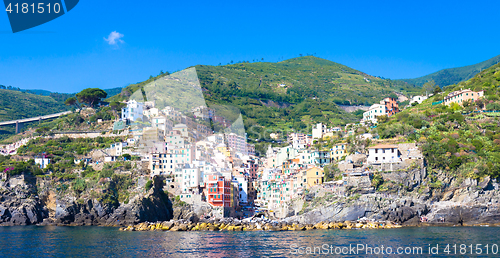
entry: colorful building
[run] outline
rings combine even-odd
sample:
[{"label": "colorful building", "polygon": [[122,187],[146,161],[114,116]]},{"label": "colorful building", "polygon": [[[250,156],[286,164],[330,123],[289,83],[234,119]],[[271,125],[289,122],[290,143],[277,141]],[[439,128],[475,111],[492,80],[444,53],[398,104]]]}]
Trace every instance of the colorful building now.
[{"label": "colorful building", "polygon": [[345,143],[340,143],[334,145],[331,150],[330,157],[332,162],[341,160],[343,157],[347,156],[347,144]]},{"label": "colorful building", "polygon": [[470,90],[471,89],[466,89],[464,90],[456,91],[449,93],[445,98],[444,96],[443,104],[449,105],[452,103],[456,103],[462,106],[464,102],[469,100],[473,102],[480,98],[484,96],[484,91],[475,92]]},{"label": "colorful building", "polygon": [[230,207],[233,200],[234,192],[231,196],[231,180],[227,180],[224,176],[213,174],[208,176],[208,179],[206,183],[207,195],[208,196],[207,201],[212,205],[218,207]]}]

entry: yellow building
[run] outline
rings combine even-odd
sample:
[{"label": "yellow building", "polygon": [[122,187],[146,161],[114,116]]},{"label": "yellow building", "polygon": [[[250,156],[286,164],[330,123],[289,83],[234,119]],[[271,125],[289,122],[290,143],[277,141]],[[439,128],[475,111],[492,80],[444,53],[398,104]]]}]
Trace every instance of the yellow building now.
[{"label": "yellow building", "polygon": [[323,183],[324,171],[322,168],[317,167],[313,167],[311,168],[306,170],[306,187],[309,188],[313,186],[322,184]]},{"label": "yellow building", "polygon": [[227,157],[230,157],[231,156],[230,149],[228,147],[224,146],[219,146],[217,147],[216,148],[216,149]]},{"label": "yellow building", "polygon": [[334,145],[331,150],[330,157],[332,162],[341,160],[342,158],[348,155],[347,150],[347,144],[345,143],[340,143],[335,145]]}]

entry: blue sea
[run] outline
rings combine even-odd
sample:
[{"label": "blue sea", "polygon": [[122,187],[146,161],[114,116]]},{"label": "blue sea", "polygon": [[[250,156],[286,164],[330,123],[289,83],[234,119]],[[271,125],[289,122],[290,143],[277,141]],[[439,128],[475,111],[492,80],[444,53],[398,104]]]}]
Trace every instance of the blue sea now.
[{"label": "blue sea", "polygon": [[313,257],[329,256],[346,257],[372,256],[385,257],[468,257],[472,256],[493,257],[500,257],[500,228],[494,227],[433,227],[366,230],[327,230],[267,232],[164,232],[160,231],[146,232],[120,232],[118,228],[94,227],[18,226],[20,227],[0,227],[0,257],[294,257],[298,256]]}]

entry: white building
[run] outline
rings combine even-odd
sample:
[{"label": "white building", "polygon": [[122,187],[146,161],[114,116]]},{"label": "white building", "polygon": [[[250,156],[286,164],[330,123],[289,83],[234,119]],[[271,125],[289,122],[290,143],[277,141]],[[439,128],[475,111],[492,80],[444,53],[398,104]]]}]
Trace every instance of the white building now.
[{"label": "white building", "polygon": [[373,104],[369,109],[369,110],[363,113],[363,118],[361,122],[368,122],[377,123],[377,117],[383,115],[387,115],[386,108],[386,106],[385,105],[377,104]]},{"label": "white building", "polygon": [[185,124],[177,124],[171,129],[174,131],[179,131],[179,132],[182,137],[186,137],[186,139],[189,135],[188,128]]},{"label": "white building", "polygon": [[126,142],[119,142],[117,143],[111,144],[110,148],[113,149],[114,149],[114,153],[116,156],[120,156],[123,155],[123,148],[128,146],[128,143]]},{"label": "white building", "polygon": [[400,162],[400,154],[398,148],[398,146],[394,145],[393,145],[382,144],[371,147],[368,148],[369,152],[368,159],[367,157],[367,162],[370,164],[389,163],[393,163]]},{"label": "white building", "polygon": [[284,162],[291,159],[295,159],[299,155],[299,151],[295,149],[291,146],[287,146],[287,147],[280,148],[277,153],[276,156],[274,164],[275,167],[279,167],[283,165],[283,161]]},{"label": "white building", "polygon": [[46,168],[49,163],[50,165],[50,159],[41,157],[37,157],[39,158],[35,158],[35,164],[40,165],[38,166],[42,169],[45,169]]},{"label": "white building", "polygon": [[143,103],[138,102],[134,100],[131,100],[127,102],[127,107],[122,108],[122,120],[126,120],[133,121],[141,120],[142,122],[143,116]]},{"label": "white building", "polygon": [[319,123],[315,125],[312,130],[312,138],[313,142],[314,140],[321,139],[326,132],[326,125],[322,124],[323,123]]},{"label": "white building", "polygon": [[191,110],[193,114],[195,117],[196,118],[207,120],[210,118],[210,114],[209,109],[205,106],[199,106],[197,107],[196,107]]},{"label": "white building", "polygon": [[151,108],[147,109],[143,111],[143,115],[148,117],[149,118],[155,117],[159,115],[159,110],[156,108]]},{"label": "white building", "polygon": [[110,156],[105,156],[104,158],[104,162],[113,162],[117,160],[117,156],[109,155]]},{"label": "white building", "polygon": [[151,120],[152,127],[157,128],[164,132],[165,136],[166,134],[167,136],[168,132],[172,131],[173,126],[173,122],[165,117],[161,116],[155,116],[157,117],[153,117]]},{"label": "white building", "polygon": [[303,149],[305,150],[302,150],[298,153],[299,163],[305,165],[315,164],[315,158],[313,152],[315,152],[308,149]]},{"label": "white building", "polygon": [[202,178],[200,173],[200,169],[192,165],[190,165],[186,164],[182,170],[182,173],[180,185],[181,188],[183,193],[192,192],[198,192],[196,191],[202,181]]},{"label": "white building", "polygon": [[244,204],[248,203],[248,182],[245,177],[241,176],[237,176],[239,177],[234,177],[235,181],[237,181],[237,182],[239,189],[239,202]]},{"label": "white building", "polygon": [[416,103],[420,104],[429,97],[425,96],[413,96],[415,97],[411,97],[413,98],[411,99],[409,104],[411,105],[411,104],[416,102]]},{"label": "white building", "polygon": [[166,137],[165,135],[165,140],[168,147],[169,148],[182,148],[184,147],[186,143],[184,138],[180,133],[179,131],[171,131]]},{"label": "white building", "polygon": [[288,140],[287,138],[288,143],[292,144],[292,147],[296,149],[304,149],[308,147],[308,145],[311,145],[312,143],[312,136],[301,133],[292,133],[288,135]]}]

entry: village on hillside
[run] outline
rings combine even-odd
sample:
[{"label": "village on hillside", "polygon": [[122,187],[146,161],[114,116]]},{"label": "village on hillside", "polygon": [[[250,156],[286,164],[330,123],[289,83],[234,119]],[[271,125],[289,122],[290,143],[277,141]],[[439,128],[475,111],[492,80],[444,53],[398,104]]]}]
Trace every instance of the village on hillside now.
[{"label": "village on hillside", "polygon": [[[412,168],[426,169],[421,149],[414,143],[402,143],[379,140],[370,133],[370,129],[377,127],[377,119],[383,116],[389,117],[400,112],[399,101],[388,96],[368,109],[359,123],[333,127],[321,123],[315,124],[310,132],[294,132],[286,135],[286,147],[268,147],[265,155],[256,156],[254,145],[248,143],[247,138],[240,120],[231,121],[220,115],[214,110],[205,106],[193,107],[189,113],[181,112],[170,106],[158,110],[154,101],[139,102],[135,100],[124,102],[120,118],[114,122],[113,131],[117,135],[126,136],[124,141],[111,144],[109,148],[94,150],[73,162],[99,168],[105,164],[135,158],[149,173],[149,177],[161,176],[165,178],[165,190],[189,204],[209,203],[220,217],[249,217],[259,212],[266,212],[273,216],[286,217],[288,203],[295,199],[304,199],[311,188],[320,188],[342,196],[349,187],[365,184],[369,192],[375,190],[369,186],[374,173],[402,171]],[[457,103],[480,98],[484,93],[461,89],[444,97],[443,104]],[[11,154],[30,139],[23,139],[22,141],[2,148],[2,155]],[[50,157],[40,155],[35,158],[35,163],[43,169],[47,168],[51,163]],[[409,103],[421,104],[428,96],[414,96]],[[214,131],[214,125],[218,125],[219,132]],[[97,137],[88,135],[79,137]]]}]

